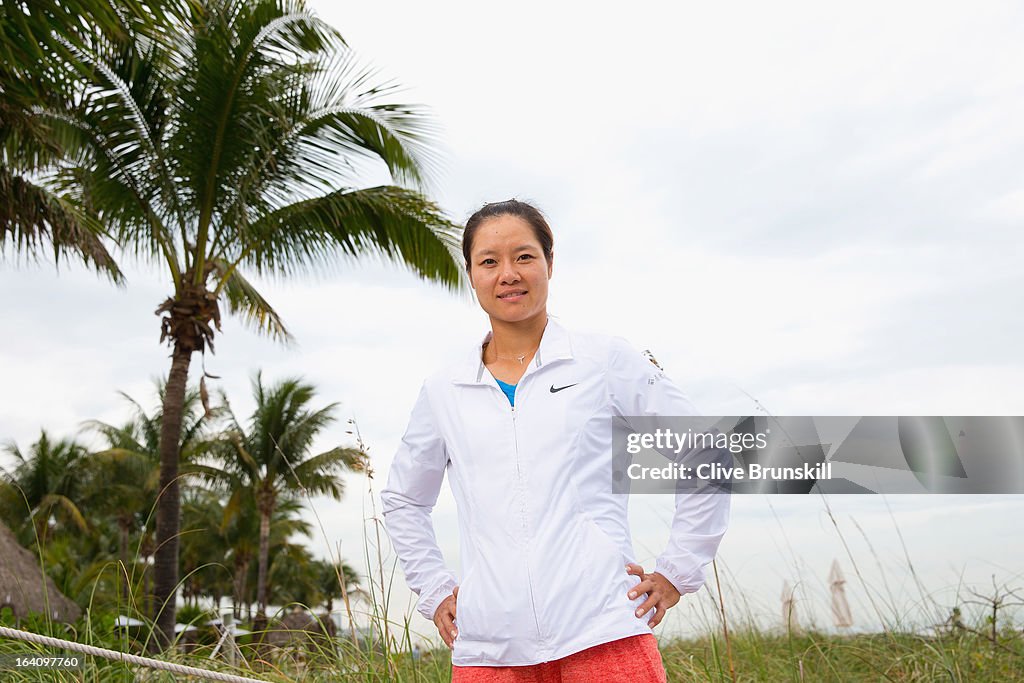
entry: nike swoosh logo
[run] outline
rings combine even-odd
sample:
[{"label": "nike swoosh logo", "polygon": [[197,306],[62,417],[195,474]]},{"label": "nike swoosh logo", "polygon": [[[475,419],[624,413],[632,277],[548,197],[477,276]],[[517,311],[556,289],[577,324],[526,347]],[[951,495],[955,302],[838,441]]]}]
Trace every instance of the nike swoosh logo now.
[{"label": "nike swoosh logo", "polygon": [[567,389],[577,385],[577,383],[572,384],[557,388],[552,384],[550,388],[550,393],[556,393],[565,389]]}]

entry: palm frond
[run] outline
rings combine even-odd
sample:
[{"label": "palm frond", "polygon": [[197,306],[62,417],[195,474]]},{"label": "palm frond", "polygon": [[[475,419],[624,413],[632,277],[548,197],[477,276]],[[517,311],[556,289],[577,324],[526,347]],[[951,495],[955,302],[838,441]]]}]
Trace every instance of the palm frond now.
[{"label": "palm frond", "polygon": [[[310,85],[310,108],[298,122],[299,159],[303,163],[326,157],[359,157],[382,160],[397,183],[411,183],[423,187],[440,171],[440,161],[434,150],[440,132],[426,108],[420,105],[394,103],[393,98],[401,91],[397,85],[383,80],[378,72],[360,63],[353,51],[337,51],[324,65]],[[328,176],[335,177],[336,170]]]},{"label": "palm frond", "polygon": [[318,411],[306,411],[298,412],[287,418],[286,427],[282,432],[272,435],[276,438],[272,446],[284,457],[292,458],[294,455],[308,452],[318,434],[336,420],[333,413],[338,404],[331,404]]},{"label": "palm frond", "polygon": [[228,201],[253,147],[266,142],[267,123],[279,115],[279,104],[315,69],[316,55],[339,41],[335,31],[302,8],[301,3],[282,3],[275,0],[258,0],[254,2],[227,3],[195,25],[189,61],[181,73],[177,112],[180,124],[170,142],[176,156],[182,160],[181,177],[192,194],[199,209],[199,231],[206,230],[212,218]]},{"label": "palm frond", "polygon": [[162,144],[162,132],[167,118],[168,96],[161,87],[160,58],[153,44],[147,51],[125,50],[114,59],[112,64],[96,55],[68,43],[65,45],[78,62],[93,72],[94,78],[86,120],[91,122],[97,131],[102,131],[102,138],[109,141],[111,152],[117,152],[124,161],[131,155],[132,159],[123,165],[136,167],[146,186],[152,186],[158,193],[161,206],[160,215],[184,220],[184,211],[177,188],[173,180],[174,170]]},{"label": "palm frond", "polygon": [[392,101],[399,87],[381,81],[376,72],[360,65],[352,51],[341,48],[315,67],[315,73],[287,96],[274,102],[274,115],[261,118],[261,128],[251,130],[254,137],[240,175],[230,189],[233,195],[223,212],[222,221],[226,226],[249,223],[268,211],[281,207],[297,198],[309,199],[358,182],[359,174],[369,164],[384,163],[397,183],[410,182],[424,187],[437,174],[441,164],[434,147],[439,131],[426,109],[416,105],[399,104]]},{"label": "palm frond", "polygon": [[344,491],[344,480],[337,476],[344,471],[358,468],[366,455],[361,449],[338,447],[312,457],[298,464],[294,469],[294,476],[299,484],[311,495],[328,495],[339,500]]},{"label": "palm frond", "polygon": [[72,522],[80,531],[85,531],[89,528],[84,517],[77,505],[66,496],[61,494],[48,494],[43,498],[34,512],[38,519],[45,521],[53,514],[60,513]]},{"label": "palm frond", "polygon": [[30,256],[37,255],[46,240],[52,249],[55,261],[65,254],[73,252],[118,283],[124,283],[124,276],[102,242],[102,227],[73,203],[11,172],[8,167],[0,164],[0,247],[8,240],[13,241],[17,250]]},{"label": "palm frond", "polygon": [[436,205],[415,192],[394,186],[381,186],[359,190],[343,190],[318,198],[299,202],[273,212],[253,224],[249,230],[252,243],[248,251],[239,255],[236,259],[260,272],[289,273],[304,264],[329,266],[336,263],[339,256],[354,259],[374,256],[408,268],[425,279],[441,283],[452,289],[460,288],[466,283],[456,255],[461,229],[447,219]]},{"label": "palm frond", "polygon": [[240,274],[237,269],[232,270],[228,263],[219,258],[210,263],[217,278],[226,282],[223,291],[228,304],[228,312],[239,315],[247,325],[259,332],[268,334],[275,340],[287,343],[293,342],[294,338],[286,328],[280,316],[253,285]]}]

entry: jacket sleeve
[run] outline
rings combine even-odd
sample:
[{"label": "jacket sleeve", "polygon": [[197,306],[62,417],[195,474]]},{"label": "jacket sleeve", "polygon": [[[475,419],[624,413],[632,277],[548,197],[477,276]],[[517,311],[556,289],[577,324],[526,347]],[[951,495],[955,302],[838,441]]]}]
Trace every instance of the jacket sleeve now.
[{"label": "jacket sleeve", "polygon": [[[705,581],[704,569],[714,558],[729,523],[730,509],[730,495],[726,493],[711,493],[684,491],[676,494],[675,507],[670,538],[667,549],[657,558],[654,570],[667,578],[682,595],[700,590]],[[613,348],[609,372],[613,409],[621,417],[627,419],[631,416],[690,416],[699,414],[687,397],[659,368],[623,340],[617,339]]]},{"label": "jacket sleeve", "polygon": [[457,584],[456,578],[446,565],[436,539],[431,513],[437,499],[448,461],[443,439],[436,429],[425,384],[415,404],[408,427],[392,463],[386,486],[380,493],[386,529],[397,553],[409,587],[419,596],[417,610],[431,621],[438,606],[449,594]]}]

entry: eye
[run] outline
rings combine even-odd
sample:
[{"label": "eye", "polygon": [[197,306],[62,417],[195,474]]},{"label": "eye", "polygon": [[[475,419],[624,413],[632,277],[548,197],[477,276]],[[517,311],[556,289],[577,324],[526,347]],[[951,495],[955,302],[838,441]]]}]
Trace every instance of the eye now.
[{"label": "eye", "polygon": [[534,258],[532,254],[523,254],[518,257],[520,259],[532,259]]},{"label": "eye", "polygon": [[480,265],[491,265],[496,264],[496,261],[492,258],[488,258],[481,261]]}]

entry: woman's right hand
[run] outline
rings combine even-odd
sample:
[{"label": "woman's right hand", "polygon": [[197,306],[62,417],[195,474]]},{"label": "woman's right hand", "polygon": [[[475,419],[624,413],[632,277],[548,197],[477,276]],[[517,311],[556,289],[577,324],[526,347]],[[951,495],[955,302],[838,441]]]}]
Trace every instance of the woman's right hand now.
[{"label": "woman's right hand", "polygon": [[433,620],[438,629],[441,636],[447,646],[451,649],[458,632],[454,622],[456,618],[457,597],[459,589],[456,585],[452,594],[444,599],[439,605],[434,614]]}]

